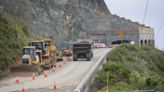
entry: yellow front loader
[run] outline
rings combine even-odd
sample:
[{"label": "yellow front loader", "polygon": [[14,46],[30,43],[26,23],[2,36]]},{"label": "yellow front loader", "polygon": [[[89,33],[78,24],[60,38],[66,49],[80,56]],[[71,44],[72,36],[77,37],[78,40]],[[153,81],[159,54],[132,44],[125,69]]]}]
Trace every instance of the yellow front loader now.
[{"label": "yellow front loader", "polygon": [[38,51],[39,49],[42,53],[42,64],[43,68],[48,68],[49,69],[53,67],[54,66],[56,66],[56,59],[55,55],[56,51],[56,46],[54,45],[52,45],[52,40],[50,39],[36,39],[38,40],[33,40],[28,44],[31,46],[35,46]]}]

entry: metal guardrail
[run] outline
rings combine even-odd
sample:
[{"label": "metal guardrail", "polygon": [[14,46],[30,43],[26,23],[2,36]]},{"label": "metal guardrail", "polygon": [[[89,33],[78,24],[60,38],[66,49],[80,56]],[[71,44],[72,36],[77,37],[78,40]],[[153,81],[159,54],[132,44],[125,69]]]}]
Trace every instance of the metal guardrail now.
[{"label": "metal guardrail", "polygon": [[[118,47],[114,48],[106,54],[100,57],[98,61],[96,63],[92,68],[90,72],[89,70],[89,74],[88,72],[87,74],[76,88],[75,90],[74,88],[74,92],[88,92],[89,86],[93,83],[95,76],[98,70],[99,71],[102,67],[102,65],[106,63],[107,59],[106,61],[106,56],[108,55],[113,51],[117,49],[117,48]],[[133,92],[158,92],[160,91],[150,90],[137,90],[135,91]]]},{"label": "metal guardrail", "polygon": [[87,92],[89,88],[89,87],[92,83],[94,80],[95,76],[97,72],[98,71],[99,71],[103,64],[106,63],[106,57],[111,51],[108,52],[108,53],[100,57],[96,63],[91,69],[91,71],[89,71],[85,77],[84,77],[80,83],[76,88],[75,90],[74,88],[74,92]]}]

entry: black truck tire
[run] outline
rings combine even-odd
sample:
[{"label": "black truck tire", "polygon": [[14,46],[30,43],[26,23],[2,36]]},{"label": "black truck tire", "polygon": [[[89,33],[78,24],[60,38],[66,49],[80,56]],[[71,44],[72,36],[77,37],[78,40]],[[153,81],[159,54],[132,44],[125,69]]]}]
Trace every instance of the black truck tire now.
[{"label": "black truck tire", "polygon": [[87,57],[87,61],[90,61],[92,59],[88,58]]},{"label": "black truck tire", "polygon": [[78,58],[76,53],[75,55],[74,53],[73,57],[73,61],[77,61]]},{"label": "black truck tire", "polygon": [[73,57],[73,61],[77,61],[77,58]]},{"label": "black truck tire", "polygon": [[87,57],[87,61],[90,61],[91,59],[91,55],[87,55],[86,59]]}]

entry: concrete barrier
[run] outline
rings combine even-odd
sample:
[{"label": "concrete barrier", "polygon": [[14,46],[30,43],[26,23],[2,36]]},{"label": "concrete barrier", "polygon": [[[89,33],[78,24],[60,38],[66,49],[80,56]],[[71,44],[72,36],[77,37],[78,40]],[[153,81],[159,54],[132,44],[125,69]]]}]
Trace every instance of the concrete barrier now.
[{"label": "concrete barrier", "polygon": [[82,80],[78,86],[74,89],[74,92],[88,92],[90,86],[93,82],[95,78],[95,76],[98,70],[99,71],[101,69],[103,64],[106,63],[107,59],[106,61],[106,56],[112,51],[108,50],[110,51],[104,55],[101,56],[98,60],[93,66],[89,72],[87,74]]}]

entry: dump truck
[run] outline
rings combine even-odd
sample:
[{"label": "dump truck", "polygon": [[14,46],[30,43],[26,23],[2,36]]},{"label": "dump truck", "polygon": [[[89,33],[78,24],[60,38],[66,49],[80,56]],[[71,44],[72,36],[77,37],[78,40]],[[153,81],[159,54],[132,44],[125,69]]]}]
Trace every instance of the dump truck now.
[{"label": "dump truck", "polygon": [[92,41],[88,40],[78,40],[77,42],[73,43],[73,61],[77,61],[79,57],[80,58],[86,58],[87,61],[90,61],[93,56],[93,50],[92,52],[93,45]]}]

